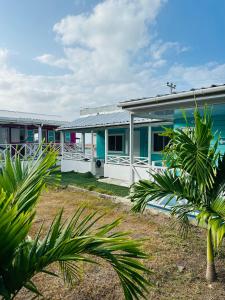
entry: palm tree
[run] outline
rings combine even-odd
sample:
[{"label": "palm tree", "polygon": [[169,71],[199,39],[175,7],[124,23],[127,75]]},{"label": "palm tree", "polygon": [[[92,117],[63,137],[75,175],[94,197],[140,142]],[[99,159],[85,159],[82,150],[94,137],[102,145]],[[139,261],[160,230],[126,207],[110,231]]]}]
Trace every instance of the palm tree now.
[{"label": "palm tree", "polygon": [[149,272],[140,261],[147,258],[146,254],[141,251],[142,242],[138,240],[131,240],[126,233],[115,230],[120,221],[116,220],[110,224],[96,228],[97,221],[102,217],[95,213],[85,214],[85,208],[79,208],[74,214],[72,218],[66,221],[62,220],[63,214],[62,210],[54,219],[46,234],[40,229],[33,239],[28,235],[36,212],[36,206],[41,192],[56,170],[55,164],[58,154],[52,150],[47,149],[35,159],[25,164],[17,157],[13,162],[7,154],[5,165],[2,168],[0,176],[0,288],[0,295],[5,299],[13,299],[23,286],[37,295],[41,295],[32,279],[34,275],[40,272],[55,276],[48,267],[57,262],[64,280],[71,285],[78,279],[81,272],[81,266],[83,262],[92,263],[97,263],[96,258],[101,258],[108,262],[118,274],[126,299],[137,299],[143,297],[149,283],[142,275]]},{"label": "palm tree", "polygon": [[176,199],[176,203],[171,210],[172,215],[176,215],[181,223],[184,230],[189,223],[188,214],[193,213],[197,214],[197,221],[207,227],[207,265],[206,278],[210,283],[216,279],[216,273],[214,259],[225,233],[225,199],[224,195],[225,185],[225,154],[221,154],[218,149],[219,141],[219,136],[213,135],[211,113],[206,107],[202,115],[197,107],[194,112],[194,127],[189,127],[186,116],[184,115],[187,126],[183,129],[165,129],[164,135],[169,137],[170,141],[164,152],[166,163],[169,168],[159,173],[150,172],[152,177],[152,181],[142,180],[133,186],[130,200],[134,202],[133,211],[143,211],[149,202],[155,200],[167,199],[167,205],[172,199]]}]

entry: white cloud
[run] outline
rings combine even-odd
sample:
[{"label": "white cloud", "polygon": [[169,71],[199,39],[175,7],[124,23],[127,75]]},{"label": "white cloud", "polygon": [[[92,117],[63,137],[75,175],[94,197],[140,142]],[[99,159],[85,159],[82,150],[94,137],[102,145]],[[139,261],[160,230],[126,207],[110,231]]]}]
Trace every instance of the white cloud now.
[{"label": "white cloud", "polygon": [[[195,66],[176,65],[176,60],[168,65],[168,53],[172,51],[173,57],[188,49],[176,42],[157,40],[154,30],[156,18],[165,0],[108,0],[97,5],[90,14],[65,17],[55,25],[53,29],[57,36],[57,40],[61,43],[64,53],[64,57],[57,57],[47,53],[37,56],[35,61],[68,70],[65,75],[48,76],[44,75],[39,76],[23,74],[16,70],[8,67],[7,62],[9,55],[8,49],[0,49],[0,108],[59,114],[71,119],[77,117],[80,107],[94,106],[114,103],[131,98],[149,96],[167,92],[166,81],[174,81],[179,89],[183,89],[225,82],[225,65],[210,64]],[[163,66],[164,73],[160,72]]]},{"label": "white cloud", "polygon": [[35,57],[34,60],[38,61],[42,63],[61,68],[68,68],[68,66],[67,61],[63,58],[59,59],[54,56],[50,54],[43,54],[43,55]]},{"label": "white cloud", "polygon": [[179,54],[188,50],[190,48],[183,46],[182,46],[177,42],[164,42],[160,40],[158,41],[157,41],[150,46],[150,53],[151,57],[155,60],[161,60],[162,56],[169,50],[175,50],[176,54]]},{"label": "white cloud", "polygon": [[0,68],[6,68],[9,56],[9,52],[10,53],[8,49],[4,48],[0,48]]}]

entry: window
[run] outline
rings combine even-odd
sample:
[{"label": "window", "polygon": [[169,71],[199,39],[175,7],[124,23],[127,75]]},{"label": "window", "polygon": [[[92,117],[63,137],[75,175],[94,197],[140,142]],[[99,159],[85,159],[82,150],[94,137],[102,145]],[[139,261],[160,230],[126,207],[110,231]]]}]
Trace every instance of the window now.
[{"label": "window", "polygon": [[20,142],[25,142],[26,140],[26,135],[25,130],[26,129],[22,128],[20,130]]},{"label": "window", "polygon": [[9,128],[2,128],[1,126],[0,131],[0,144],[7,144],[9,141]]},{"label": "window", "polygon": [[55,142],[59,143],[60,141],[60,133],[61,132],[57,131],[55,133]]},{"label": "window", "polygon": [[54,142],[55,140],[55,132],[52,130],[48,130],[48,142],[51,143],[49,142]]},{"label": "window", "polygon": [[122,152],[123,150],[123,135],[109,135],[108,144],[108,150],[111,151]]},{"label": "window", "polygon": [[32,130],[28,130],[27,135],[27,142],[32,143],[34,140],[34,131]]},{"label": "window", "polygon": [[64,134],[64,139],[65,143],[70,143],[71,141],[71,136],[69,131],[66,131]]},{"label": "window", "polygon": [[169,138],[165,136],[160,136],[161,132],[157,132],[153,133],[153,152],[159,152],[163,150],[169,142]]}]

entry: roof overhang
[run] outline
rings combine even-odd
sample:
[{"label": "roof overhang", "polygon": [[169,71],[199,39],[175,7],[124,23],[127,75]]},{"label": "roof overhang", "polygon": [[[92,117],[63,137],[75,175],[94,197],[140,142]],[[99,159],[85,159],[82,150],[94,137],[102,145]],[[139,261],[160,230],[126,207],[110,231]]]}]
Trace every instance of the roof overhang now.
[{"label": "roof overhang", "polygon": [[[89,132],[94,131],[103,130],[107,128],[124,128],[129,127],[129,122],[125,122],[127,123],[118,123],[102,125],[96,125],[95,127],[91,126],[81,127],[61,127],[57,128],[57,131],[65,131],[71,130],[69,131],[84,132]],[[167,125],[171,125],[172,123],[165,119],[166,120],[148,120],[140,122],[134,122],[134,126],[137,127],[146,126],[151,124],[151,126]]]},{"label": "roof overhang", "polygon": [[155,97],[128,101],[120,102],[118,106],[124,109],[134,113],[135,115],[139,115],[148,114],[152,112],[157,112],[163,111],[169,116],[174,109],[187,108],[196,107],[196,103],[199,106],[203,106],[206,104],[225,104],[225,86],[224,86],[213,87],[196,90],[185,92],[169,94],[169,95]]}]

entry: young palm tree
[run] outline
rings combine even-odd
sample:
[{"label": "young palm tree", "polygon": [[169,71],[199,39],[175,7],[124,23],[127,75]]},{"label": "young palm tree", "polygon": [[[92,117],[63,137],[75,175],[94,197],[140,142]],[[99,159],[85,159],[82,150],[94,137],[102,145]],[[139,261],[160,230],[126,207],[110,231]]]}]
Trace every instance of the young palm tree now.
[{"label": "young palm tree", "polygon": [[5,165],[2,168],[0,176],[0,288],[0,295],[5,299],[13,299],[23,286],[37,295],[41,295],[31,278],[40,272],[55,276],[57,275],[49,271],[48,267],[53,263],[57,263],[65,281],[72,285],[79,278],[82,262],[96,263],[95,257],[102,258],[110,264],[118,274],[126,299],[136,299],[143,297],[149,283],[141,274],[149,272],[140,261],[148,256],[139,249],[143,242],[129,239],[127,233],[116,231],[119,220],[98,228],[94,226],[100,218],[95,213],[84,216],[84,208],[78,209],[70,220],[62,221],[62,211],[56,216],[46,234],[42,233],[42,227],[33,239],[28,235],[35,215],[37,202],[41,193],[47,182],[55,171],[57,153],[52,150],[46,149],[38,158],[25,164],[21,162],[18,157],[12,162],[7,154]]},{"label": "young palm tree", "polygon": [[211,112],[205,108],[202,117],[199,110],[196,108],[194,114],[194,127],[187,127],[184,129],[166,129],[164,135],[168,136],[171,140],[165,150],[165,157],[168,168],[164,171],[157,173],[151,172],[152,177],[152,181],[142,180],[134,185],[130,200],[134,202],[133,211],[143,211],[149,201],[160,200],[165,197],[168,199],[167,204],[173,199],[176,199],[176,204],[171,211],[172,215],[176,215],[183,225],[188,225],[188,214],[193,212],[197,214],[198,222],[207,226],[207,264],[206,279],[211,282],[216,279],[216,274],[214,258],[219,246],[220,246],[225,233],[225,199],[224,195],[225,185],[225,154],[221,155],[218,150],[219,138],[214,137],[212,130],[212,125]]}]

